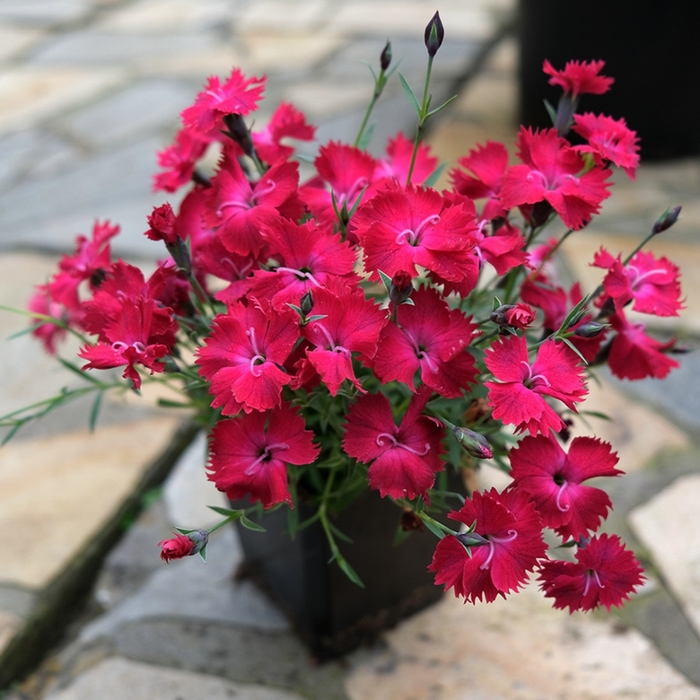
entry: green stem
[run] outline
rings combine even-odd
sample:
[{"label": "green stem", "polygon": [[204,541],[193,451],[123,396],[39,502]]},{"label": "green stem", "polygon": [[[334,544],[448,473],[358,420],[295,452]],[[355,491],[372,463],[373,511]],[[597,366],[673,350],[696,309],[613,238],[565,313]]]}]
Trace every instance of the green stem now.
[{"label": "green stem", "polygon": [[432,68],[433,56],[429,56],[420,113],[419,116],[419,122],[414,141],[414,146],[406,182],[407,188],[410,184],[417,157],[418,149],[423,138],[428,117],[429,99],[429,86]]}]

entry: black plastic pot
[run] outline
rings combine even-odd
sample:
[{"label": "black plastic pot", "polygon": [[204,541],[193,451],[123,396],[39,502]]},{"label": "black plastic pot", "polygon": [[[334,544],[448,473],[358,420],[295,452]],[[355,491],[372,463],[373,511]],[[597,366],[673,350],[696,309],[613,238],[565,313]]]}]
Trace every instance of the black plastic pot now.
[{"label": "black plastic pot", "polygon": [[543,106],[544,97],[555,106],[561,91],[548,85],[548,77],[542,71],[543,59],[548,59],[559,70],[570,60],[604,60],[606,64],[603,74],[615,78],[615,83],[606,95],[582,95],[579,110],[605,114],[618,119],[624,117],[628,126],[639,133],[643,160],[672,158],[700,153],[700,130],[697,123],[700,110],[700,44],[697,34],[697,3],[692,0],[639,1],[634,3],[611,0],[519,0],[519,55],[520,119],[526,126],[549,127],[551,123]]},{"label": "black plastic pot", "polygon": [[[245,556],[245,571],[287,616],[319,661],[337,657],[374,640],[381,631],[395,625],[398,621],[440,599],[443,593],[427,569],[438,539],[427,530],[411,532],[403,542],[393,544],[402,512],[397,507],[374,492],[366,491],[332,520],[339,530],[352,539],[352,543],[337,541],[343,553],[365,585],[363,589],[351,582],[336,564],[328,564],[331,554],[321,525],[317,522],[300,532],[291,541],[287,529],[287,511],[283,508],[254,519],[266,528],[265,533],[238,528]],[[303,505],[298,508],[300,521],[310,517],[316,511]],[[233,507],[242,507],[241,502],[234,502]]]}]

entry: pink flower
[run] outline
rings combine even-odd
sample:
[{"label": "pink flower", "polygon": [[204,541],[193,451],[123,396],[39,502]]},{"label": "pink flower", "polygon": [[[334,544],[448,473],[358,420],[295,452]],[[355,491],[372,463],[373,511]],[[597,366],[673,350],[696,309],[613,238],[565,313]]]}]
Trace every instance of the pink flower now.
[{"label": "pink flower", "polygon": [[678,267],[664,257],[658,259],[651,253],[637,252],[627,264],[623,265],[619,256],[615,258],[602,248],[594,257],[594,266],[609,270],[603,281],[604,290],[611,297],[618,312],[630,301],[634,300],[633,310],[659,316],[677,316],[683,305],[680,299],[681,288],[679,279],[680,275]]},{"label": "pink flower", "polygon": [[234,68],[230,76],[222,85],[218,77],[214,76],[209,77],[205,89],[198,94],[194,104],[183,111],[181,116],[184,125],[191,128],[204,136],[208,136],[216,129],[222,129],[221,118],[229,114],[236,114],[244,116],[255,110],[264,90],[265,78],[246,78],[238,68]]},{"label": "pink flower", "polygon": [[574,230],[582,228],[590,219],[592,215],[599,212],[602,201],[610,196],[607,179],[611,174],[610,169],[592,168],[586,172],[583,158],[553,128],[534,132],[522,126],[518,136],[519,156],[524,163],[508,169],[504,175],[501,191],[501,205],[508,210],[517,206],[547,201],[560,216],[565,225]]},{"label": "pink flower", "polygon": [[365,267],[371,274],[371,279],[378,279],[379,270],[390,276],[403,269],[416,276],[416,265],[420,265],[450,281],[461,282],[474,266],[472,251],[476,242],[475,234],[476,228],[473,205],[465,202],[452,206],[433,189],[411,187],[404,189],[392,184],[358,209],[353,219],[354,229],[365,252]]},{"label": "pink flower", "polygon": [[505,598],[506,594],[521,588],[528,579],[528,573],[534,570],[545,555],[546,547],[542,537],[542,527],[539,515],[526,495],[515,490],[499,494],[495,489],[482,493],[476,491],[460,510],[448,513],[450,518],[462,523],[473,530],[457,536],[449,535],[440,540],[436,548],[429,570],[435,573],[435,584],[444,584],[446,590],[453,588],[455,595],[473,603],[480,599],[490,603],[499,595]]},{"label": "pink flower", "polygon": [[565,93],[570,94],[574,97],[583,94],[603,94],[608,91],[615,79],[600,75],[599,74],[605,64],[603,60],[590,62],[572,61],[567,62],[564,69],[559,71],[554,68],[549,61],[545,60],[543,66],[543,71],[550,76],[549,84],[561,87]]},{"label": "pink flower", "polygon": [[[385,178],[393,179],[401,185],[405,185],[407,179],[413,152],[414,145],[413,140],[406,138],[402,133],[398,133],[394,138],[389,140],[386,149],[386,157],[378,161],[373,178],[372,193],[367,193],[367,200],[376,192],[376,188],[381,187]],[[412,174],[412,182],[417,185],[421,184],[434,172],[438,165],[438,158],[430,154],[430,147],[420,143],[418,150]]]},{"label": "pink flower", "polygon": [[401,381],[415,392],[414,375],[419,369],[422,382],[444,397],[456,398],[474,382],[476,373],[474,359],[466,350],[476,333],[476,327],[457,309],[451,309],[433,288],[422,287],[411,294],[414,306],[402,305],[397,308],[397,324],[389,323],[383,328],[374,362],[374,370],[383,383],[395,380]]},{"label": "pink flower", "polygon": [[596,530],[612,505],[609,496],[601,489],[582,485],[589,478],[620,475],[624,473],[614,467],[618,460],[608,443],[589,437],[575,437],[571,443],[567,454],[551,434],[535,437],[526,436],[510,454],[512,488],[522,489],[529,494],[542,518],[544,526],[552,528],[566,540],[570,538],[579,539]]},{"label": "pink flower", "polygon": [[544,563],[538,575],[545,597],[554,598],[554,607],[562,609],[568,607],[571,613],[577,610],[587,611],[602,605],[608,610],[612,607],[619,607],[644,580],[643,571],[639,563],[631,552],[623,547],[618,536],[604,534],[591,539],[584,547],[580,547],[576,555],[577,562],[549,561]]},{"label": "pink flower", "polygon": [[212,139],[203,136],[186,127],[177,132],[173,144],[158,152],[157,157],[158,165],[164,170],[153,177],[153,191],[161,191],[174,192],[181,187],[191,181],[197,161],[202,157]]},{"label": "pink flower", "polygon": [[660,379],[666,377],[671,369],[679,367],[679,363],[674,359],[668,356],[667,352],[673,348],[676,341],[673,339],[664,343],[658,341],[646,334],[644,323],[630,323],[621,310],[611,316],[609,320],[617,334],[613,338],[611,342],[608,357],[608,364],[613,374],[619,378],[624,379],[637,380],[649,377]]},{"label": "pink flower", "polygon": [[504,145],[497,142],[487,141],[486,145],[480,145],[470,151],[468,156],[457,159],[459,167],[474,174],[472,176],[459,169],[453,169],[450,173],[450,178],[454,191],[473,199],[488,198],[480,217],[490,220],[504,215],[505,211],[500,201],[500,193],[502,180],[508,166],[508,154]]},{"label": "pink flower", "polygon": [[628,128],[624,119],[616,120],[607,116],[588,113],[582,115],[574,114],[574,124],[572,129],[588,141],[588,145],[575,147],[580,152],[589,152],[594,154],[597,158],[604,165],[609,161],[624,169],[630,179],[634,180],[636,171],[640,161],[638,139],[636,133]]},{"label": "pink flower", "polygon": [[212,332],[205,340],[205,346],[198,350],[196,362],[200,368],[200,373],[210,384],[210,392],[214,397],[212,408],[221,407],[224,415],[236,414],[242,407],[245,411],[263,411],[280,405],[282,388],[293,380],[281,367],[287,359],[299,335],[297,315],[289,309],[281,313],[270,308],[254,304],[233,303],[229,306],[227,314],[220,314],[215,317]]},{"label": "pink flower", "polygon": [[286,502],[293,506],[288,486],[287,464],[304,465],[314,462],[320,449],[312,443],[313,433],[305,429],[304,419],[285,403],[271,411],[242,414],[232,419],[221,419],[213,429],[210,440],[209,479],[232,500],[249,497],[252,503],[260,501],[265,509],[279,503]]},{"label": "pink flower", "polygon": [[488,369],[493,373],[495,381],[484,382],[489,392],[489,403],[493,408],[493,417],[516,426],[516,432],[529,431],[533,436],[540,432],[545,434],[552,430],[557,432],[564,427],[563,421],[545,400],[543,396],[550,396],[561,401],[573,411],[575,404],[583,400],[587,392],[583,380],[584,372],[576,356],[563,344],[548,339],[540,347],[537,356],[532,364],[528,361],[528,349],[525,337],[510,336],[492,344],[485,352],[485,362]]},{"label": "pink flower", "polygon": [[290,146],[282,144],[282,139],[291,138],[303,141],[313,141],[315,133],[315,127],[307,124],[304,114],[289,103],[281,102],[268,123],[263,129],[252,133],[252,138],[257,154],[264,162],[271,164],[281,159],[287,159],[294,153],[294,149]]},{"label": "pink flower", "polygon": [[173,538],[161,541],[158,545],[161,549],[160,558],[168,564],[170,560],[183,558],[192,554],[195,544],[187,535],[178,534]]},{"label": "pink flower", "polygon": [[395,425],[389,400],[381,394],[361,396],[351,408],[347,417],[343,446],[347,454],[371,465],[368,474],[370,487],[379,491],[382,497],[403,498],[412,499],[419,495],[429,502],[427,491],[434,485],[435,473],[443,469],[443,463],[440,456],[443,433],[437,420],[421,415],[425,405],[432,392],[427,389],[413,398],[400,426]]}]

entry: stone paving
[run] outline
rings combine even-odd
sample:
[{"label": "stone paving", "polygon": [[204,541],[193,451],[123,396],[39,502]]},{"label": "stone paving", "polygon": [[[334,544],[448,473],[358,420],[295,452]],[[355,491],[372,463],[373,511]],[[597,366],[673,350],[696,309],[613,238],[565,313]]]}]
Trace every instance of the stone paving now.
[{"label": "stone paving", "polygon": [[[177,524],[205,525],[221,496],[204,478],[202,437],[187,447],[195,431],[156,407],[154,394],[108,401],[97,433],[86,433],[90,404],[82,401],[20,432],[0,453],[0,686],[31,671],[23,681],[10,686],[4,700],[210,699],[238,697],[250,700],[510,700],[626,698],[700,700],[700,537],[693,525],[700,496],[700,400],[697,353],[689,353],[668,380],[621,384],[603,374],[586,407],[613,415],[613,423],[590,419],[595,433],[613,442],[627,475],[613,484],[614,523],[647,564],[649,583],[619,615],[567,615],[552,610],[532,587],[502,605],[464,606],[451,596],[388,632],[379,644],[353,653],[343,661],[316,666],[282,617],[249,582],[232,580],[242,556],[234,532],[222,532],[211,542],[207,564],[192,560],[162,566],[155,546]],[[363,61],[377,58],[388,36],[409,82],[419,85],[423,69],[422,29],[436,8],[421,0],[196,0],[2,0],[0,16],[0,304],[22,308],[34,284],[45,279],[78,232],[87,230],[96,216],[122,224],[118,253],[147,263],[154,249],[143,236],[145,216],[163,197],[149,194],[155,151],[170,142],[178,114],[210,74],[226,74],[235,63],[251,74],[268,73],[268,105],[290,99],[319,127],[319,139],[351,140],[372,87]],[[440,9],[447,35],[434,66],[436,100],[458,90],[459,98],[434,126],[429,140],[442,159],[450,162],[487,138],[512,143],[515,130],[515,42],[507,32],[514,19],[514,0],[443,0]],[[630,249],[664,208],[682,203],[683,219],[651,247],[682,265],[688,309],[678,323],[658,325],[661,333],[674,331],[692,348],[700,335],[700,295],[694,281],[700,273],[700,160],[642,166],[633,186],[623,177],[595,225],[567,241],[568,264],[591,289],[598,283],[585,263],[603,242],[613,249]],[[2,364],[1,414],[51,395],[75,381],[26,336],[5,340],[25,327],[25,318],[1,312]],[[410,131],[414,121],[395,80],[381,103],[376,143],[400,128]],[[484,467],[481,483],[498,483],[499,473]],[[89,589],[89,602],[76,617],[74,610]],[[52,650],[39,667],[35,652]]]}]

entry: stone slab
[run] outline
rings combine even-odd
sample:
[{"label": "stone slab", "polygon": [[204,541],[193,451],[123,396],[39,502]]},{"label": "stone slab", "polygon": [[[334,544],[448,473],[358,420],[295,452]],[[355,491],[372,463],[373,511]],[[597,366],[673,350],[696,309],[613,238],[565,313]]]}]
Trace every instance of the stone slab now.
[{"label": "stone slab", "polygon": [[25,0],[4,0],[0,5],[0,19],[16,22],[21,24],[38,25],[49,25],[78,20],[85,16],[90,10],[90,4],[82,0],[33,0],[29,3]]},{"label": "stone slab", "polygon": [[105,427],[93,434],[83,431],[36,440],[10,443],[1,449],[0,491],[3,495],[3,507],[0,513],[0,531],[16,534],[0,539],[1,580],[36,589],[44,588],[78,553],[132,491],[148,464],[165,448],[176,426],[176,419],[161,418],[130,424]]},{"label": "stone slab", "polygon": [[410,700],[421,698],[436,700],[564,700],[583,697],[588,700],[637,699],[698,700],[700,692],[663,660],[650,642],[636,631],[617,624],[612,617],[568,613],[552,609],[535,588],[531,586],[518,594],[491,604],[464,605],[450,594],[443,602],[411,619],[386,635],[388,648],[354,658],[346,686],[351,700]]},{"label": "stone slab", "polygon": [[[137,593],[128,598],[85,627],[80,634],[81,644],[89,644],[100,638],[113,636],[116,630],[132,622],[171,618],[233,624],[267,630],[285,630],[289,625],[281,614],[249,580],[234,582],[235,570],[242,560],[240,545],[231,525],[213,535],[208,546],[206,563],[198,556],[163,564]],[[154,559],[158,554],[157,543],[153,542]]]},{"label": "stone slab", "polygon": [[89,67],[77,68],[70,67],[60,68],[50,64],[44,67],[22,66],[10,72],[0,73],[0,102],[3,106],[0,116],[0,132],[27,128],[60,111],[75,106],[92,98],[123,81],[123,73],[108,64],[102,68]]},{"label": "stone slab", "polygon": [[4,610],[0,610],[0,656],[7,645],[11,640],[21,626],[23,621],[20,617],[10,612]]},{"label": "stone slab", "polygon": [[330,34],[322,34],[310,40],[307,35],[294,35],[267,33],[244,33],[239,38],[241,50],[244,54],[243,68],[245,73],[274,72],[276,77],[292,71],[307,71],[320,64],[343,43],[341,38]]},{"label": "stone slab", "polygon": [[697,522],[697,505],[700,498],[700,473],[679,478],[647,503],[637,508],[628,515],[629,521],[636,534],[648,549],[655,563],[661,570],[668,584],[684,608],[697,633],[700,634],[700,536],[693,524]]},{"label": "stone slab", "polygon": [[34,28],[17,27],[10,24],[0,23],[0,62],[11,59],[16,55],[35,44],[45,35],[42,30]]},{"label": "stone slab", "polygon": [[116,657],[103,661],[81,675],[67,688],[49,694],[45,700],[122,700],[126,698],[133,700],[228,700],[232,698],[239,700],[302,700],[301,696],[291,692],[257,685],[245,685],[202,674],[148,665]]},{"label": "stone slab", "polygon": [[236,23],[236,32],[240,35],[245,35],[252,32],[271,32],[305,34],[310,38],[325,20],[329,13],[327,3],[323,0],[306,0],[302,3],[291,3],[278,0],[258,0],[241,11]]}]

